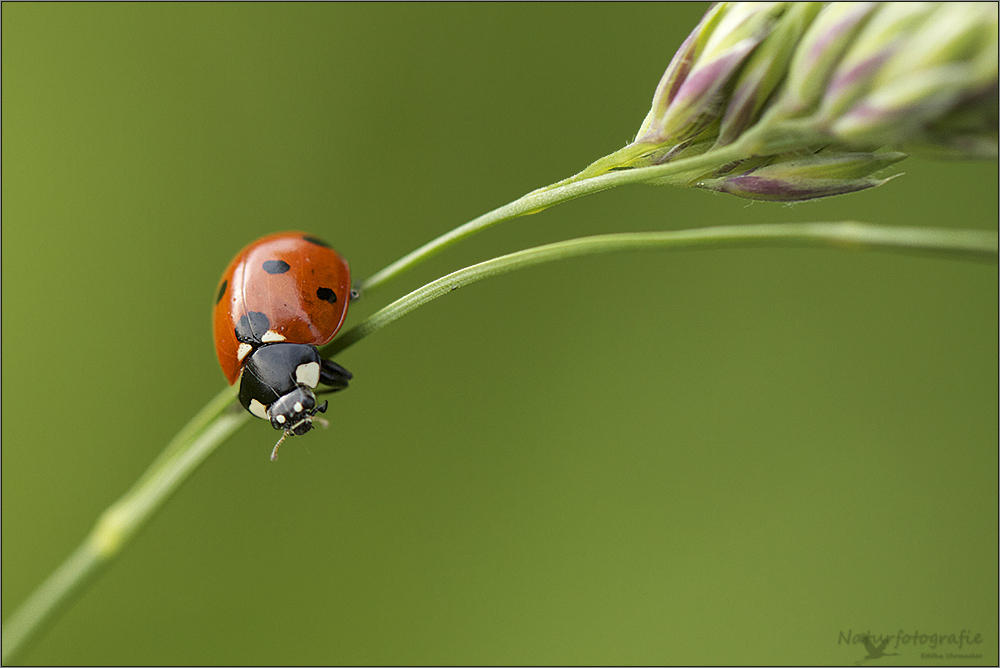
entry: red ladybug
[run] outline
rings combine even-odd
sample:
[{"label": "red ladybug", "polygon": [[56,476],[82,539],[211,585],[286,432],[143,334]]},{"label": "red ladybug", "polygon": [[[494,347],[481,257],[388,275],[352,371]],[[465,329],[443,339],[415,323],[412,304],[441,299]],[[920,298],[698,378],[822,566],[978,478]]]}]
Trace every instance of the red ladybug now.
[{"label": "red ladybug", "polygon": [[327,402],[317,405],[314,390],[320,385],[327,386],[319,392],[332,392],[346,388],[353,375],[341,366],[320,356],[317,347],[331,341],[343,323],[351,296],[350,273],[347,261],[324,241],[302,232],[284,232],[263,237],[241,250],[228,266],[217,289],[213,317],[214,338],[219,361],[230,385],[240,378],[240,402],[251,414],[270,421],[274,428],[285,431],[271,455],[276,460],[278,447],[286,436],[306,434],[311,428],[317,412],[326,412]]}]

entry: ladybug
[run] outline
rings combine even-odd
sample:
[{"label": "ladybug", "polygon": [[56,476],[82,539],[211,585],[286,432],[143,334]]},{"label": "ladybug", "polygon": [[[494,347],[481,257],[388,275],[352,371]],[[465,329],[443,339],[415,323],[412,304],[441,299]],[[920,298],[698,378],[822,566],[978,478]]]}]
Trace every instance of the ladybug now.
[{"label": "ladybug", "polygon": [[327,400],[317,406],[316,393],[334,392],[347,387],[352,374],[334,362],[321,357],[317,348],[331,340],[343,324],[351,296],[349,264],[329,244],[304,232],[282,232],[263,237],[242,249],[230,263],[221,279],[216,294],[213,317],[214,340],[219,361],[230,386],[240,379],[239,401],[254,416],[271,421],[273,428],[285,431],[274,448],[271,459],[276,460],[278,447],[288,435],[304,435],[312,428],[314,420],[327,424],[315,415],[326,411]]}]

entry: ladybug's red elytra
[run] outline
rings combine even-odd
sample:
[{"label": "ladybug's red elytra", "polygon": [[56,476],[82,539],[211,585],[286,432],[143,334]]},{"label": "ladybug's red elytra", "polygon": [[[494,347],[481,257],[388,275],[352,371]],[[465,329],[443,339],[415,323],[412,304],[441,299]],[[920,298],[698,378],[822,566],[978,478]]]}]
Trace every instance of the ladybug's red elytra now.
[{"label": "ladybug's red elytra", "polygon": [[272,460],[276,459],[278,447],[286,436],[307,434],[317,413],[326,411],[327,401],[317,406],[315,394],[336,391],[347,387],[352,374],[332,361],[322,358],[317,349],[331,340],[343,324],[351,297],[350,274],[348,262],[324,241],[303,232],[282,232],[263,237],[241,250],[227,267],[217,288],[213,317],[214,340],[221,367],[230,385],[240,380],[240,402],[251,414],[270,421],[273,428],[285,431],[272,452]]}]

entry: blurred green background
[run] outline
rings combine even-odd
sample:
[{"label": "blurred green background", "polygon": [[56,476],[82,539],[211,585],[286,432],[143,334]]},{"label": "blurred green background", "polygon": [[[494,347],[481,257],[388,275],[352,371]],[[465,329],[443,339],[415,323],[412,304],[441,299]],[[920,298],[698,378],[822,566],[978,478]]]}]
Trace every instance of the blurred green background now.
[{"label": "blurred green background", "polygon": [[[356,381],[331,403],[332,428],[285,444],[279,464],[267,460],[277,432],[256,420],[213,455],[124,553],[23,658],[37,664],[845,663],[865,655],[844,633],[982,633],[981,663],[997,663],[998,274],[996,265],[831,250],[743,250],[592,257],[548,265],[476,284],[418,310],[339,356]],[[2,10],[3,619],[86,536],[98,514],[130,486],[183,424],[225,385],[211,344],[210,305],[218,275],[239,248],[264,233],[299,227],[334,242],[359,279],[463,221],[575,172],[628,142],[645,114],[660,74],[706,5],[4,4]],[[485,232],[351,306],[348,327],[407,291],[462,266],[525,247],[595,233],[746,223],[854,219],[887,224],[994,228],[998,214],[997,163],[937,163],[910,158],[898,166],[907,175],[873,191],[795,206],[749,202],[701,191],[633,186],[588,197]],[[880,664],[940,663],[910,645]]]}]

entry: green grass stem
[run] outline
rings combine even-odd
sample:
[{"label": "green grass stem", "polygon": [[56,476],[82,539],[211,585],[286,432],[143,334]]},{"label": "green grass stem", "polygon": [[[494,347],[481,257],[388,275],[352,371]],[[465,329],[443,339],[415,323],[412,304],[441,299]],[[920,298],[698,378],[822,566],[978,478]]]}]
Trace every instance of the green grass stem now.
[{"label": "green grass stem", "polygon": [[[430,283],[393,302],[335,340],[322,351],[326,354],[336,354],[425,303],[473,282],[526,267],[590,254],[631,251],[712,249],[739,246],[814,246],[853,250],[882,250],[924,253],[933,256],[998,262],[998,234],[992,231],[903,228],[844,222],[727,226],[675,231],[610,234],[573,239],[512,253],[462,269]],[[200,464],[251,416],[243,410],[233,410],[236,387],[228,387],[211,400],[178,434],[130,490],[103,513],[82,545],[47,579],[9,619],[2,629],[2,663],[8,666],[105,566],[111,562]],[[409,265],[400,261],[366,282],[370,285],[386,281],[428,255],[410,255]],[[462,237],[458,236],[438,244],[437,251]]]},{"label": "green grass stem", "polygon": [[629,251],[704,249],[743,246],[822,246],[847,250],[882,250],[917,253],[994,262],[998,256],[998,234],[990,231],[880,226],[856,222],[822,222],[708,227],[688,230],[610,234],[573,239],[515,252],[464,268],[427,284],[390,304],[340,336],[321,350],[325,356],[335,355],[414,309],[438,297],[476,281],[534,265],[590,254]]},{"label": "green grass stem", "polygon": [[186,424],[131,489],[104,512],[82,544],[43,582],[5,623],[2,632],[2,663],[9,666],[56,617],[120,552],[200,464],[237,429],[249,420],[249,413],[230,410],[236,394],[234,387],[226,387]]},{"label": "green grass stem", "polygon": [[592,176],[593,166],[602,163],[603,159],[574,176],[531,192],[516,200],[478,217],[430,241],[362,281],[359,287],[362,294],[375,289],[441,251],[478,232],[508,220],[538,212],[555,205],[617,186],[638,183],[646,183],[655,178],[660,185],[684,185],[706,171],[740,157],[746,149],[742,144],[735,144],[708,153],[656,166],[616,171]]}]

